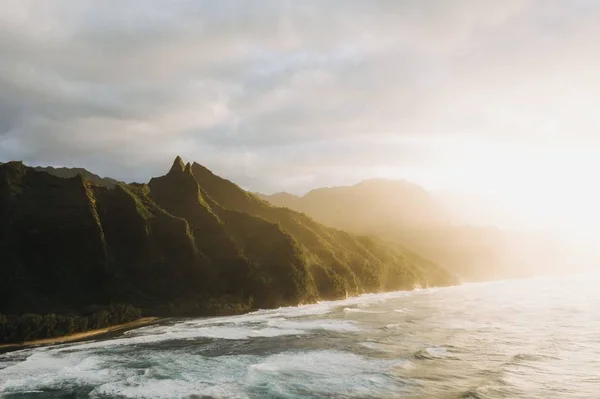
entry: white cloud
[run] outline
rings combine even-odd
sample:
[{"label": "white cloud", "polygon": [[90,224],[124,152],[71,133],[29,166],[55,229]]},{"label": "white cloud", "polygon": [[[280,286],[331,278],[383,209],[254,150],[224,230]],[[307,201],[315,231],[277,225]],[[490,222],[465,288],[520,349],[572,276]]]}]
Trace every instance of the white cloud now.
[{"label": "white cloud", "polygon": [[80,165],[117,178],[143,180],[164,170],[177,153],[198,161],[252,189],[303,191],[312,185],[331,184],[378,175],[421,178],[429,185],[453,185],[450,175],[468,174],[464,184],[478,180],[468,171],[478,168],[474,157],[461,153],[473,163],[465,167],[451,150],[469,143],[476,137],[490,143],[501,142],[516,148],[534,148],[538,143],[555,142],[570,143],[561,150],[574,154],[597,139],[598,118],[593,106],[600,91],[598,71],[600,52],[594,41],[600,32],[600,6],[594,1],[523,0],[487,2],[477,0],[335,1],[126,1],[4,1],[0,14],[0,160],[21,159],[31,163]]}]

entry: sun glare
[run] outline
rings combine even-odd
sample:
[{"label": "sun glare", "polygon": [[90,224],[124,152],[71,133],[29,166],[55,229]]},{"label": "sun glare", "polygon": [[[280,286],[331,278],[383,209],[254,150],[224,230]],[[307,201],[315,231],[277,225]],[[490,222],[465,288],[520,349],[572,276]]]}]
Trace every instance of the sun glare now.
[{"label": "sun glare", "polygon": [[600,169],[600,162],[589,149],[541,146],[514,147],[507,144],[474,142],[463,145],[454,165],[450,166],[447,173],[448,180],[475,193],[493,198],[515,212],[517,219],[509,222],[528,226],[532,226],[575,234],[582,238],[591,238],[597,236],[600,217],[596,208],[600,198],[598,187],[591,178],[591,171]]}]

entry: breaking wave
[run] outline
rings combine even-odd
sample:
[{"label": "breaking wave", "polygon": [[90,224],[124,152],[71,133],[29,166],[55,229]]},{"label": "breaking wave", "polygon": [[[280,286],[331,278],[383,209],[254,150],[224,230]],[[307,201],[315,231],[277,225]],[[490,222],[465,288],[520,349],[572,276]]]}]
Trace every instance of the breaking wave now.
[{"label": "breaking wave", "polygon": [[[213,398],[376,398],[399,397],[500,398],[595,397],[600,367],[600,341],[593,333],[600,330],[598,281],[587,277],[568,284],[559,279],[472,284],[449,288],[369,295],[338,301],[261,311],[239,316],[193,319],[168,319],[159,324],[132,330],[114,338],[28,349],[0,354],[0,396],[19,397],[167,398],[180,397]],[[538,292],[550,293],[542,298]]]}]

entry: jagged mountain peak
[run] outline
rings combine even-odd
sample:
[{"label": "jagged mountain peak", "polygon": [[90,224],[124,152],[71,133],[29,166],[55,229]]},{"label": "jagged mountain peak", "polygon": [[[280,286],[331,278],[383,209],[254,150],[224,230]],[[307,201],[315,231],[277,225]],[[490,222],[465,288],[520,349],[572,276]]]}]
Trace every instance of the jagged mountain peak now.
[{"label": "jagged mountain peak", "polygon": [[214,176],[216,176],[212,171],[203,165],[200,164],[196,162],[192,162],[192,167],[196,174],[200,173],[201,174],[208,174]]},{"label": "jagged mountain peak", "polygon": [[186,167],[181,157],[181,156],[178,155],[175,159],[171,168],[169,172],[169,174],[174,173],[179,173],[184,172]]}]

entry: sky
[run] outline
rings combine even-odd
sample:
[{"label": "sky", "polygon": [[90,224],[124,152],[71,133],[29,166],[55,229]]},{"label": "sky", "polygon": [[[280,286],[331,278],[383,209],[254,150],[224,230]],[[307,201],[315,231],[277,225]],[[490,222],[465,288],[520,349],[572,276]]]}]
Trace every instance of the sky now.
[{"label": "sky", "polygon": [[596,210],[600,192],[595,172],[600,168],[600,113],[596,109],[600,95],[600,3],[594,0],[515,0],[263,1],[47,0],[2,0],[0,11],[0,161],[21,160],[30,165],[81,166],[99,174],[129,181],[146,181],[152,176],[164,174],[176,155],[198,162],[247,189],[269,193],[280,191],[303,193],[314,187],[356,183],[362,179],[380,177],[409,180],[432,190],[450,190],[490,198],[522,211],[538,223],[596,234],[600,219]]}]

